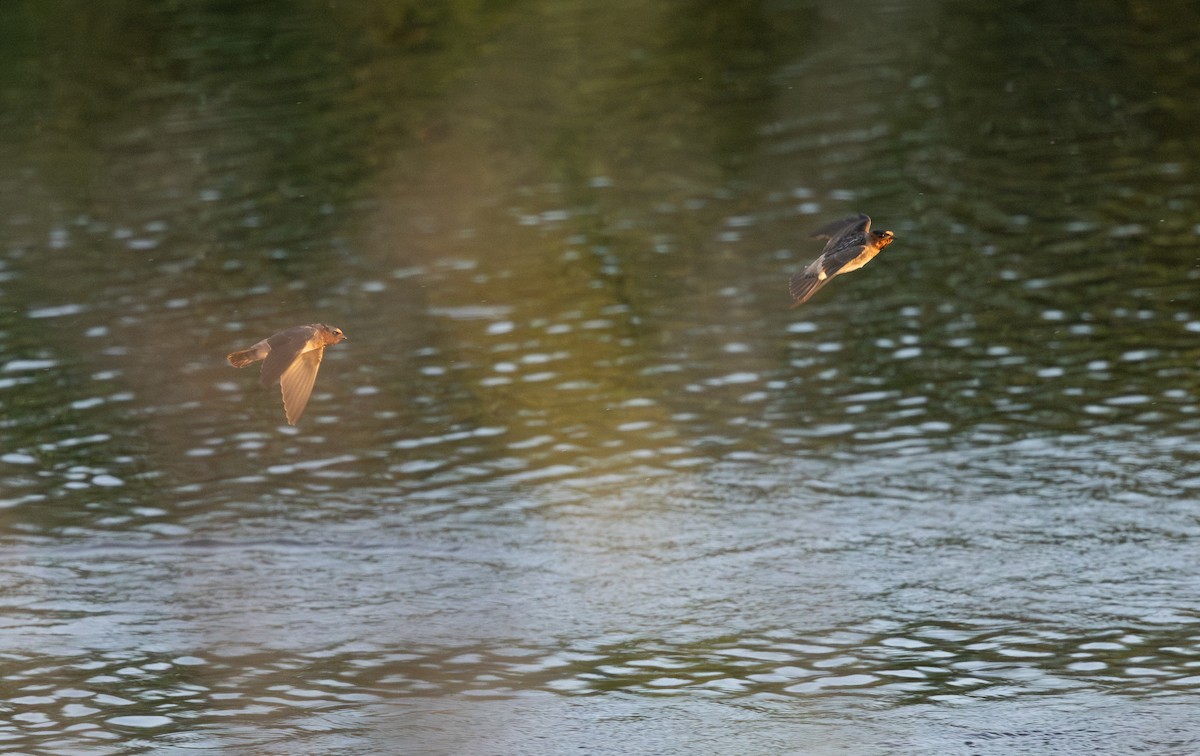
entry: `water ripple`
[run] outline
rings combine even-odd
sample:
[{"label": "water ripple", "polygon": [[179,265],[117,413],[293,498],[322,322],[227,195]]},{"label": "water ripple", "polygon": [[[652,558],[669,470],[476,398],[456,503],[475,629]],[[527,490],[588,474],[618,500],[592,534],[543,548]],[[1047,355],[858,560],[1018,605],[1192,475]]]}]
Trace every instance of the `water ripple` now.
[{"label": "water ripple", "polygon": [[39,742],[49,730],[60,748],[122,738],[131,730],[155,730],[186,720],[192,728],[223,723],[231,716],[289,727],[303,727],[310,711],[328,713],[408,697],[477,696],[511,698],[540,693],[571,697],[618,693],[654,698],[701,694],[731,699],[858,698],[884,703],[952,703],[1065,694],[1089,687],[1117,695],[1194,696],[1200,689],[1200,636],[1193,633],[1131,631],[1118,628],[1081,633],[997,622],[900,626],[881,622],[798,635],[782,628],[736,638],[713,637],[682,645],[666,641],[630,638],[611,643],[574,643],[547,650],[517,642],[486,646],[413,646],[374,651],[330,649],[286,658],[273,656],[265,667],[256,653],[161,654],[128,652],[55,658],[7,654],[8,722],[0,732],[12,747]]}]

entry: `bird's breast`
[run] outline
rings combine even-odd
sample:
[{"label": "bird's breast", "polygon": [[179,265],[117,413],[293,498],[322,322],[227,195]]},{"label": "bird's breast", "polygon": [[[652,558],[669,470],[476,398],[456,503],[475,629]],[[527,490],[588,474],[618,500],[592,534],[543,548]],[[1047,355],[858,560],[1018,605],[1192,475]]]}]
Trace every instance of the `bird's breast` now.
[{"label": "bird's breast", "polygon": [[877,248],[866,247],[862,253],[848,263],[838,272],[843,273],[851,272],[859,269],[865,265],[877,255],[879,251]]}]

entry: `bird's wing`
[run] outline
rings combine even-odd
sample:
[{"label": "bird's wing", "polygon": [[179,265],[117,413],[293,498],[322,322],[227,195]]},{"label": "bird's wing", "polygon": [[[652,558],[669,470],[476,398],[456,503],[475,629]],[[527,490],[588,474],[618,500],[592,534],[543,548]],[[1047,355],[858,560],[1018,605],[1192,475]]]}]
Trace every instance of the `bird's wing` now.
[{"label": "bird's wing", "polygon": [[311,395],[323,354],[324,349],[315,349],[300,354],[283,373],[280,379],[281,392],[286,416],[290,425],[295,425],[306,407]]},{"label": "bird's wing", "polygon": [[810,238],[832,239],[842,235],[849,227],[864,234],[870,229],[870,217],[862,212],[857,215],[840,219],[827,224],[811,232]]},{"label": "bird's wing", "polygon": [[839,238],[831,239],[825,250],[819,259],[821,270],[826,278],[834,277],[849,263],[859,258],[866,248],[865,239],[860,235],[853,233]]},{"label": "bird's wing", "polygon": [[313,334],[312,326],[297,326],[277,333],[269,338],[270,353],[265,358],[261,371],[261,383],[265,386],[270,386],[278,382],[282,376],[289,368],[307,345]]}]

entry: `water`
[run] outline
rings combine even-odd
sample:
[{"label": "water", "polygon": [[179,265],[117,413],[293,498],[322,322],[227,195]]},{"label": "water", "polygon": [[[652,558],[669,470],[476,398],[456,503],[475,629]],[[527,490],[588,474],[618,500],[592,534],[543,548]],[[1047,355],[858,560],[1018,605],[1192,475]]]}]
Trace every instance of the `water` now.
[{"label": "water", "polygon": [[[1105,753],[1198,751],[1200,433],[1196,101],[1191,5],[1095,9],[1078,17],[1051,7],[957,7],[910,0],[877,4],[504,4],[453,6],[118,3],[101,11],[25,3],[4,10],[0,66],[0,602],[4,748],[27,753]],[[287,427],[278,396],[222,357],[284,327],[317,320],[344,327],[351,340],[327,350],[313,398],[298,428]],[[786,278],[820,251],[803,231],[863,209],[898,240],[866,269],[833,282],[801,309],[787,309]]]}]

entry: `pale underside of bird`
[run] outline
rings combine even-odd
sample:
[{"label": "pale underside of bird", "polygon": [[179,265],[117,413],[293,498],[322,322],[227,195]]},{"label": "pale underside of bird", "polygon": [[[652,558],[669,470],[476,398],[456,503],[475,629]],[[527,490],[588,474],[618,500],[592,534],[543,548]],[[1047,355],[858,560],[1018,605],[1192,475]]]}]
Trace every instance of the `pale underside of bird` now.
[{"label": "pale underside of bird", "polygon": [[885,247],[893,241],[894,235],[892,231],[871,232],[871,218],[861,213],[855,216],[841,219],[825,225],[813,232],[811,237],[829,239],[820,256],[802,271],[795,274],[789,279],[789,292],[793,301],[791,306],[795,307],[807,301],[831,279],[841,274],[858,270],[869,262]]},{"label": "pale underside of bird", "polygon": [[232,366],[240,368],[262,360],[261,381],[264,386],[279,384],[288,424],[295,425],[307,406],[323,356],[325,347],[343,341],[346,337],[340,329],[324,324],[309,324],[286,329],[258,342],[247,349],[230,353],[226,358]]}]

